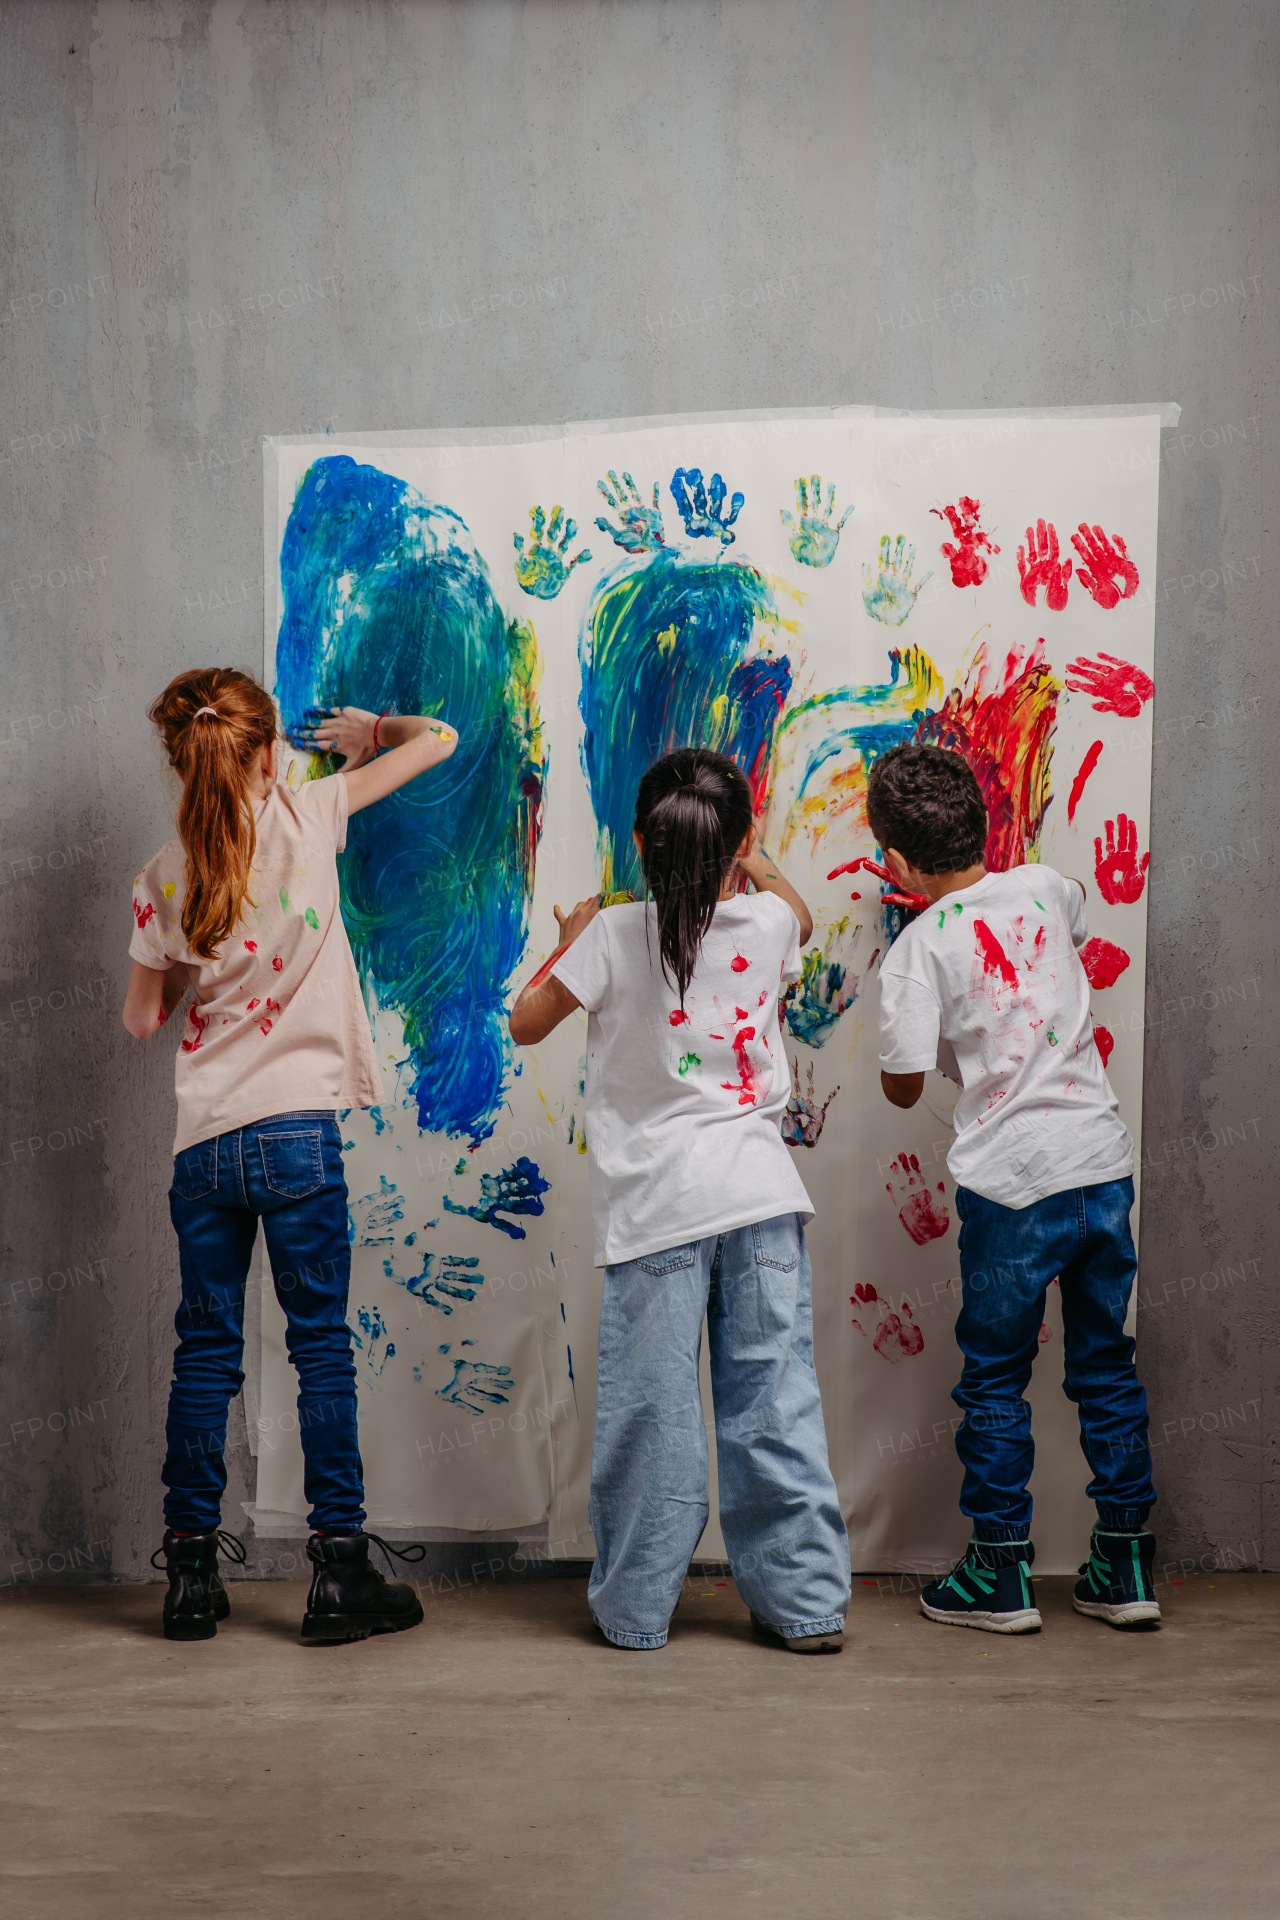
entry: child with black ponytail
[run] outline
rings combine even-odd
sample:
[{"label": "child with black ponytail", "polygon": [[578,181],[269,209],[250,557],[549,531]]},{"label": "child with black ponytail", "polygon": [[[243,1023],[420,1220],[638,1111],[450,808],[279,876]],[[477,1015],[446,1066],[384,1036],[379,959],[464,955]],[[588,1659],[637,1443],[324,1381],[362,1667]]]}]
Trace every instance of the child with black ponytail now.
[{"label": "child with black ponytail", "polygon": [[736,1582],[759,1630],[794,1652],[839,1652],[850,1587],[848,1542],[830,1471],[812,1349],[810,1269],[803,1228],[814,1212],[779,1132],[790,1086],[778,1019],[779,990],[800,975],[800,948],[813,931],[805,904],[758,845],[746,779],[730,759],[702,749],[679,749],[655,763],[640,782],[634,831],[650,899],[600,910],[592,900],[557,918],[564,938],[555,957],[518,998],[509,1026],[517,1044],[537,1043],[578,1006],[588,1010],[586,1130],[597,1265],[605,1267],[590,1512],[598,1552],[588,1593],[596,1623],[615,1646],[659,1649],[708,1514],[708,1456],[698,1377],[702,1317],[707,1317],[716,1426],[721,1523]]}]

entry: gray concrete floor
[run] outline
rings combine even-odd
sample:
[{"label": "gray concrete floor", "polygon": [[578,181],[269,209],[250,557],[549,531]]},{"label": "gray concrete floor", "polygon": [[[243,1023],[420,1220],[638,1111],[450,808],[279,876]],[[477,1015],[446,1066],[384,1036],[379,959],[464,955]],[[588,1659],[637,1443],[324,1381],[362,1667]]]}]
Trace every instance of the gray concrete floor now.
[{"label": "gray concrete floor", "polygon": [[306,1588],[292,1583],[240,1584],[216,1641],[185,1649],[159,1636],[160,1587],[8,1590],[0,1607],[4,1705],[0,1906],[7,1920],[211,1915],[221,1920],[508,1916],[640,1920],[800,1914],[818,1920],[1145,1920],[1152,1915],[1272,1917],[1280,1910],[1280,1850],[1276,1823],[1278,1579],[1213,1573],[1164,1590],[1165,1628],[1130,1638],[1072,1614],[1068,1579],[1039,1583],[1044,1633],[1012,1640],[925,1623],[912,1595],[856,1580],[845,1650],[839,1658],[799,1659],[756,1641],[731,1583],[691,1581],[666,1651],[628,1654],[596,1640],[580,1579],[425,1594],[427,1622],[412,1633],[333,1650],[304,1650],[295,1640]]}]

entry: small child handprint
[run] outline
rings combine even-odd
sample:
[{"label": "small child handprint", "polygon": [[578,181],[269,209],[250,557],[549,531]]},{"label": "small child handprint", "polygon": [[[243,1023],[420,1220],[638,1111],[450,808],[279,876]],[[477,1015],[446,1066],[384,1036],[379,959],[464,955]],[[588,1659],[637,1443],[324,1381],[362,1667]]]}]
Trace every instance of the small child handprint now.
[{"label": "small child handprint", "polygon": [[979,524],[980,504],[977,499],[961,495],[957,504],[929,510],[936,516],[947,520],[954,541],[942,543],[941,551],[950,563],[953,583],[958,588],[981,585],[988,572],[987,554],[997,555],[1001,550]]},{"label": "small child handprint", "polygon": [[615,526],[603,515],[597,517],[595,524],[619,546],[632,553],[654,551],[664,546],[665,540],[657,481],[653,484],[651,508],[645,504],[631,474],[624,471],[621,485],[615,470],[608,470],[608,486],[604,480],[597,481],[597,487],[608,505],[617,512],[619,525]]},{"label": "small child handprint", "polygon": [[812,1062],[807,1069],[807,1090],[802,1093],[798,1059],[793,1059],[793,1092],[782,1117],[781,1128],[783,1140],[789,1145],[813,1148],[821,1135],[827,1110],[840,1090],[838,1084],[818,1109],[814,1092]]},{"label": "small child handprint", "polygon": [[727,489],[721,474],[713,474],[709,487],[704,486],[701,470],[679,468],[672,477],[671,489],[688,537],[714,537],[723,545],[731,544],[736,537],[731,530],[745,502],[745,496],[740,492],[733,493],[728,516],[723,515]]},{"label": "small child handprint", "polygon": [[798,525],[788,510],[780,510],[781,523],[789,529],[789,543],[793,557],[798,563],[815,568],[827,567],[835,557],[841,531],[854,510],[853,504],[848,507],[839,523],[831,525],[834,508],[835,484],[829,483],[825,509],[822,502],[821,476],[814,474],[807,485],[803,475],[795,480]]},{"label": "small child handprint", "polygon": [[913,609],[917,596],[932,575],[928,571],[913,587],[911,578],[916,556],[916,547],[908,544],[900,533],[891,547],[891,537],[885,534],[880,541],[878,564],[874,574],[870,562],[863,564],[863,601],[868,615],[890,626],[901,626]]},{"label": "small child handprint", "polygon": [[1072,568],[1071,560],[1060,561],[1058,538],[1055,527],[1041,518],[1034,528],[1027,527],[1025,551],[1021,545],[1017,550],[1017,561],[1023,598],[1029,606],[1035,607],[1038,587],[1045,587],[1047,605],[1050,610],[1061,611],[1066,607]]},{"label": "small child handprint", "polygon": [[1126,814],[1120,813],[1115,821],[1107,820],[1104,824],[1106,842],[1105,853],[1101,837],[1095,837],[1095,878],[1103,898],[1110,904],[1134,904],[1143,892],[1150,853],[1143,854],[1139,862],[1137,851],[1137,826]]},{"label": "small child handprint", "polygon": [[570,517],[566,518],[560,505],[554,507],[548,522],[540,505],[535,505],[530,512],[532,530],[529,551],[525,553],[523,537],[519,534],[512,535],[517,556],[514,565],[517,582],[526,593],[544,599],[554,599],[562,589],[573,567],[592,558],[590,551],[584,548],[571,559],[566,559],[567,549],[577,532],[577,523]]},{"label": "small child handprint", "polygon": [[1109,540],[1101,526],[1095,525],[1092,530],[1082,522],[1076,534],[1072,535],[1072,543],[1079,557],[1077,576],[1100,607],[1108,611],[1135,593],[1139,584],[1138,570],[1128,555],[1125,541],[1118,535]]},{"label": "small child handprint", "polygon": [[452,1360],[453,1378],[435,1394],[471,1414],[485,1414],[495,1405],[508,1403],[514,1384],[509,1366],[496,1366],[460,1358]]},{"label": "small child handprint", "polygon": [[1100,651],[1095,661],[1085,657],[1069,662],[1066,672],[1066,684],[1069,690],[1085,693],[1092,698],[1095,711],[1115,713],[1123,717],[1138,717],[1146,701],[1154,696],[1154,683],[1147,674],[1131,663]]},{"label": "small child handprint", "polygon": [[[892,1181],[886,1183],[886,1190],[898,1206],[899,1218],[904,1229],[917,1245],[923,1245],[947,1232],[950,1222],[945,1200],[935,1201],[920,1167],[917,1155],[902,1152],[892,1164]],[[940,1195],[945,1193],[944,1183],[939,1182],[937,1190]]]},{"label": "small child handprint", "polygon": [[[923,1331],[915,1324],[910,1304],[904,1299],[902,1309],[905,1321],[878,1294],[874,1284],[858,1283],[849,1303],[861,1308],[875,1306],[878,1322],[873,1344],[877,1353],[892,1365],[902,1358],[917,1355],[924,1349]],[[866,1332],[857,1318],[852,1318],[852,1325],[866,1338]]]}]

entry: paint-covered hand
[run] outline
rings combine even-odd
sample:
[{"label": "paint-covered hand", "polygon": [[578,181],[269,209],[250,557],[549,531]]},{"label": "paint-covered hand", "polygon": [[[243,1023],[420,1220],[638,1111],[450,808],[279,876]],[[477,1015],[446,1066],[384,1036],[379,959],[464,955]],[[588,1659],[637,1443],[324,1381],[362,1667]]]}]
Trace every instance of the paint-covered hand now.
[{"label": "paint-covered hand", "polygon": [[531,533],[529,550],[526,554],[523,537],[519,534],[512,535],[517,558],[514,565],[517,582],[525,593],[544,599],[554,599],[562,589],[574,566],[592,558],[590,550],[585,548],[569,559],[566,551],[577,532],[577,524],[572,517],[566,517],[560,504],[553,507],[549,521],[541,506],[536,504],[530,511]]},{"label": "paint-covered hand", "polygon": [[597,481],[597,488],[607,503],[618,514],[618,526],[614,525],[603,515],[597,517],[595,523],[599,529],[609,535],[616,544],[631,553],[655,551],[665,545],[658,481],[653,483],[652,506],[645,505],[631,473],[623,472],[621,484],[615,471],[609,469],[606,480]]},{"label": "paint-covered hand", "polygon": [[458,1407],[476,1414],[488,1414],[494,1406],[508,1403],[515,1384],[510,1366],[496,1366],[477,1361],[453,1359],[453,1378],[443,1387],[436,1390],[436,1395]]},{"label": "paint-covered hand", "polygon": [[1084,656],[1068,664],[1065,677],[1068,689],[1086,694],[1092,698],[1095,712],[1113,712],[1123,717],[1138,717],[1144,704],[1154,696],[1154,683],[1147,674],[1130,663],[1100,651],[1095,661]]},{"label": "paint-covered hand", "polygon": [[579,902],[567,915],[557,906],[553,907],[560,934],[560,952],[576,940],[600,910],[599,895]]},{"label": "paint-covered hand", "polygon": [[1120,600],[1131,598],[1139,584],[1138,568],[1128,556],[1125,540],[1118,535],[1108,538],[1101,526],[1095,524],[1092,530],[1082,522],[1071,540],[1079,558],[1077,577],[1099,606],[1106,610],[1114,608]]},{"label": "paint-covered hand", "polygon": [[868,562],[862,566],[864,607],[870,616],[889,626],[899,626],[907,619],[922,588],[932,576],[929,570],[914,586],[910,580],[916,557],[916,547],[907,543],[900,533],[894,542],[888,534],[880,540],[878,562],[875,568]]},{"label": "paint-covered hand", "polygon": [[979,524],[980,502],[974,498],[962,495],[957,504],[929,510],[938,517],[946,519],[954,539],[941,545],[941,551],[950,563],[953,585],[959,588],[981,585],[988,572],[987,554],[996,555],[1001,551]]},{"label": "paint-covered hand", "polygon": [[726,484],[719,473],[712,474],[709,486],[704,485],[701,469],[678,469],[673,475],[670,487],[688,537],[713,537],[727,547],[736,537],[731,530],[745,502],[745,496],[739,491],[732,495],[727,516],[724,511],[727,492]]},{"label": "paint-covered hand", "polygon": [[306,708],[301,725],[288,732],[289,741],[295,748],[318,753],[331,753],[343,758],[344,771],[350,771],[375,759],[374,732],[379,715],[349,706],[341,708]]},{"label": "paint-covered hand", "polygon": [[829,483],[825,508],[822,501],[821,477],[815,473],[807,483],[803,476],[796,478],[795,487],[798,523],[786,509],[780,511],[781,523],[788,528],[791,552],[797,562],[813,568],[825,568],[834,559],[843,527],[854,511],[853,504],[847,508],[839,523],[832,524],[835,493],[835,483]]},{"label": "paint-covered hand", "polygon": [[840,1090],[838,1084],[818,1109],[813,1084],[813,1063],[808,1065],[806,1090],[802,1092],[798,1059],[792,1059],[793,1090],[781,1122],[782,1137],[788,1145],[814,1148],[821,1135],[827,1110]]},{"label": "paint-covered hand", "polygon": [[1101,837],[1095,837],[1095,877],[1102,896],[1109,904],[1134,904],[1143,892],[1150,853],[1137,857],[1137,824],[1122,812],[1115,821],[1107,820],[1104,824],[1106,841],[1105,852]]},{"label": "paint-covered hand", "polygon": [[1060,560],[1058,537],[1054,525],[1041,518],[1026,531],[1026,548],[1020,545],[1017,550],[1017,561],[1023,598],[1028,605],[1035,607],[1038,588],[1044,587],[1049,610],[1062,611],[1066,607],[1073,562]]},{"label": "paint-covered hand", "polygon": [[864,869],[873,874],[890,887],[891,891],[882,895],[882,904],[898,906],[910,911],[919,911],[929,906],[928,896],[900,890],[900,883],[888,868],[877,863],[868,857],[860,857],[831,871],[827,876],[829,880]]}]

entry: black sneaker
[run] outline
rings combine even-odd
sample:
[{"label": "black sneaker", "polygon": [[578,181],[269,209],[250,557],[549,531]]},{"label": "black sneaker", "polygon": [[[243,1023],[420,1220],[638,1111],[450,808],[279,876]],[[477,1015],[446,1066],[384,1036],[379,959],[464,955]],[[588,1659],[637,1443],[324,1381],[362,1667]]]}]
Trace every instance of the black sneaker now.
[{"label": "black sneaker", "polygon": [[218,1571],[218,1550],[243,1566],[248,1554],[239,1536],[217,1529],[204,1533],[177,1536],[166,1530],[161,1548],[150,1557],[154,1568],[163,1554],[169,1583],[163,1609],[163,1630],[165,1639],[187,1642],[212,1638],[217,1632],[217,1621],[226,1619],[230,1612],[229,1598]]},{"label": "black sneaker", "polygon": [[1155,1536],[1145,1531],[1130,1534],[1108,1533],[1095,1529],[1092,1536],[1090,1560],[1078,1570],[1084,1576],[1075,1587],[1073,1604],[1077,1612],[1123,1629],[1149,1629],[1159,1625],[1162,1612],[1154,1597],[1153,1575]]},{"label": "black sneaker", "polygon": [[923,1588],[921,1595],[921,1611],[931,1620],[993,1632],[1011,1634],[1039,1631],[1043,1623],[1030,1591],[1029,1567],[1035,1556],[1030,1541],[1000,1544],[971,1540],[964,1557],[946,1577]]},{"label": "black sneaker", "polygon": [[390,1582],[369,1563],[369,1543],[375,1540],[385,1553],[413,1563],[425,1557],[425,1546],[417,1542],[402,1550],[374,1535],[363,1532],[350,1535],[311,1535],[306,1549],[315,1569],[301,1631],[303,1645],[338,1644],[409,1629],[423,1622],[423,1608],[412,1586],[404,1582]]}]

